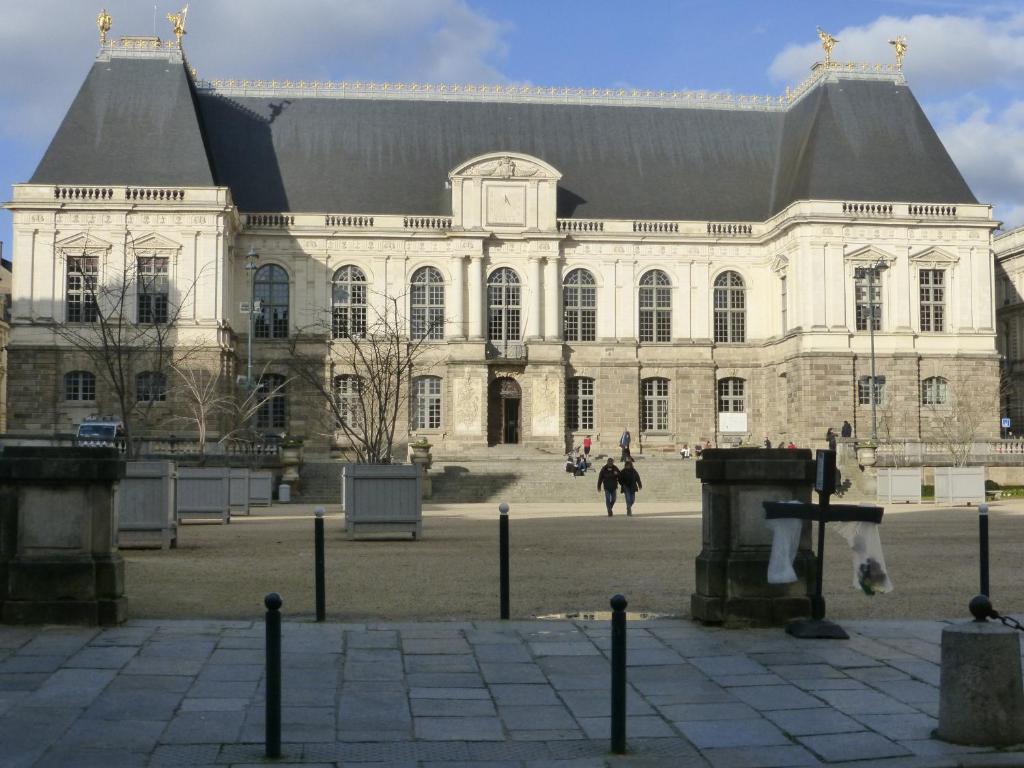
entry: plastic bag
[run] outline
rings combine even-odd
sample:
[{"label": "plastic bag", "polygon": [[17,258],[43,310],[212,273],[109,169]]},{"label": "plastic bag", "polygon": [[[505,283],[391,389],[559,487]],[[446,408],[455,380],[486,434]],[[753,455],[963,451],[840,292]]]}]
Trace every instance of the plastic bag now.
[{"label": "plastic bag", "polygon": [[868,595],[890,592],[894,589],[885,563],[877,524],[868,522],[840,522],[831,524],[834,530],[846,539],[852,551],[853,567],[853,586]]},{"label": "plastic bag", "polygon": [[798,578],[793,568],[793,562],[798,550],[801,532],[804,521],[796,518],[778,518],[765,521],[773,533],[771,552],[768,567],[767,581],[771,584],[783,584],[796,582]]}]

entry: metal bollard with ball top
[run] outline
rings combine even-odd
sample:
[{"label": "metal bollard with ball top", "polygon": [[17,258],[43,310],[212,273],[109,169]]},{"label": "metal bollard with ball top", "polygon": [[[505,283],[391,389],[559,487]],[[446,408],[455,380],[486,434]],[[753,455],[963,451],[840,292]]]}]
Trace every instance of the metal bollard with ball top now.
[{"label": "metal bollard with ball top", "polygon": [[281,754],[281,618],[280,611],[283,601],[277,592],[267,594],[264,601],[267,610],[265,616],[266,680],[265,719],[265,756],[271,758],[279,758]]},{"label": "metal bollard with ball top", "polygon": [[324,533],[324,507],[319,506],[315,508],[314,534],[315,542],[315,590],[316,622],[325,622],[326,611],[325,606],[325,556]]},{"label": "metal bollard with ball top", "polygon": [[612,611],[611,642],[611,751],[615,754],[625,754],[626,748],[626,614],[627,600],[623,595],[617,594],[610,599]]},{"label": "metal bollard with ball top", "polygon": [[509,505],[503,501],[499,506],[499,562],[500,602],[500,618],[507,621],[510,616],[509,555]]}]

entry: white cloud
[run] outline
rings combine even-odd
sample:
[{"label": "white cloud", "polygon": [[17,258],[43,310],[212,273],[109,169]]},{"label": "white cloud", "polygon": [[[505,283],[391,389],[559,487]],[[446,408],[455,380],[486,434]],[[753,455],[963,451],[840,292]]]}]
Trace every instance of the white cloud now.
[{"label": "white cloud", "polygon": [[[499,67],[504,59],[506,25],[470,8],[465,0],[306,0],[284,4],[274,0],[194,0],[190,9],[185,47],[191,64],[205,77],[320,79],[366,78],[428,82],[507,82]],[[95,18],[100,2],[94,7],[77,0],[35,0],[5,4],[0,38],[0,111],[17,118],[0,122],[0,136],[34,145],[50,139],[99,48]],[[105,0],[114,22],[110,37],[153,34],[153,4],[135,0]],[[179,4],[159,0],[155,33],[165,39],[173,37],[164,15]]]},{"label": "white cloud", "polygon": [[[1024,12],[1008,16],[988,18],[981,17],[917,15],[906,17],[883,16],[867,25],[830,30],[839,40],[833,52],[833,58],[838,61],[894,62],[894,53],[887,41],[901,34],[908,39],[909,47],[904,64],[907,79],[917,92],[924,94],[1016,83],[1024,74]],[[821,60],[824,51],[816,40],[805,45],[787,47],[773,60],[769,71],[772,77],[781,82],[798,82],[808,74],[812,63]]]}]

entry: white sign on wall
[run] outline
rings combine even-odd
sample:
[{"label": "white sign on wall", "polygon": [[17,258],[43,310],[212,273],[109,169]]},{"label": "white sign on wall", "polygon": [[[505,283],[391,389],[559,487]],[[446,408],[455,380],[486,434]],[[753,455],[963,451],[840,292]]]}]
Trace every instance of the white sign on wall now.
[{"label": "white sign on wall", "polygon": [[747,414],[744,412],[740,413],[730,412],[719,412],[719,432],[724,433],[736,432],[747,433]]}]

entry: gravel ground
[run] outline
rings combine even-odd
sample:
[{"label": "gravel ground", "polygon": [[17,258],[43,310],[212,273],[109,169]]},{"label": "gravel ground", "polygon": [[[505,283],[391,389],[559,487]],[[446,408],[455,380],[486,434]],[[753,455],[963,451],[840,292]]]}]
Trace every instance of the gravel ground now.
[{"label": "gravel ground", "polygon": [[[574,505],[518,504],[513,508],[511,523],[511,607],[513,618],[608,610],[608,597],[619,591],[629,598],[631,611],[687,616],[701,536],[700,509],[670,504],[639,504],[633,517],[606,517],[600,500]],[[494,504],[427,506],[423,539],[347,540],[338,508],[327,507],[327,609],[329,620],[402,620],[498,618],[497,512]],[[314,613],[312,506],[277,505],[224,525],[187,524],[180,528],[178,549],[167,551],[125,551],[130,618],[251,618],[262,614],[262,596],[273,590],[283,595],[285,613],[292,617]],[[851,587],[852,564],[846,543],[835,533],[827,535],[825,592],[829,618],[967,618],[966,605],[978,588],[977,509],[897,505],[887,509],[881,532],[886,561],[896,588],[891,594],[869,597]],[[1024,612],[1024,593],[1019,584],[1024,525],[1024,502],[1008,501],[991,505],[993,604],[1004,613]]]}]

